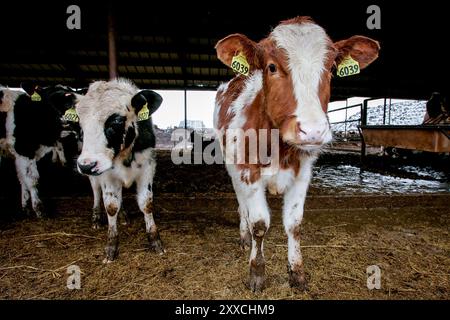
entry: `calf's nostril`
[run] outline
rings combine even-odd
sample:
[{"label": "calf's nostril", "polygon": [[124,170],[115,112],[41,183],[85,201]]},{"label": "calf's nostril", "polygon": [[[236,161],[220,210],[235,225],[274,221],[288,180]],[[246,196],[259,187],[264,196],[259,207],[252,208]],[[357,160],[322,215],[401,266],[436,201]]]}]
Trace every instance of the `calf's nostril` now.
[{"label": "calf's nostril", "polygon": [[96,161],[90,162],[83,161],[83,162],[78,164],[80,171],[84,173],[91,173],[93,168],[95,168],[97,164],[97,162]]}]

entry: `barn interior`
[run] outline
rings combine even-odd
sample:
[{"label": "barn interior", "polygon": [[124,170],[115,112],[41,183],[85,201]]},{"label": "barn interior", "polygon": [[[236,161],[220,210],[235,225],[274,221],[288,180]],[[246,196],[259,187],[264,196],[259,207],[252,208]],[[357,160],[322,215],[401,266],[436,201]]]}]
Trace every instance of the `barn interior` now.
[{"label": "barn interior", "polygon": [[[337,144],[326,150],[318,161],[306,203],[302,244],[310,287],[307,292],[297,292],[288,286],[286,270],[286,238],[281,221],[280,197],[269,198],[274,219],[266,244],[268,284],[263,294],[255,295],[247,289],[248,252],[241,252],[238,245],[239,234],[237,206],[230,180],[223,165],[189,164],[173,165],[168,150],[158,150],[158,167],[154,185],[156,219],[168,252],[162,257],[146,251],[142,217],[135,204],[132,190],[125,197],[125,205],[130,214],[131,224],[121,226],[121,257],[111,266],[101,264],[107,229],[93,230],[90,223],[92,197],[88,179],[78,174],[73,161],[65,167],[59,167],[46,158],[40,162],[40,191],[50,217],[41,221],[20,212],[20,190],[12,159],[2,159],[0,170],[0,298],[5,299],[385,299],[449,299],[449,233],[450,168],[448,152],[410,152],[395,158],[377,156],[375,147],[361,164],[360,142],[356,142],[352,151]],[[77,88],[87,87],[92,81],[120,76],[131,79],[138,87],[159,90],[216,90],[219,84],[233,78],[233,71],[218,61],[214,47],[217,41],[231,33],[242,33],[255,40],[263,39],[279,21],[298,15],[310,16],[325,29],[334,41],[358,34],[377,39],[381,46],[380,56],[371,66],[355,77],[333,77],[331,102],[356,97],[427,100],[434,91],[448,98],[448,61],[443,42],[445,37],[445,10],[433,1],[424,6],[378,1],[381,11],[381,29],[367,29],[369,1],[353,1],[328,3],[279,1],[271,6],[231,2],[227,5],[204,2],[167,3],[68,1],[55,2],[3,3],[1,13],[0,85],[18,88],[23,81],[35,81],[44,86],[61,83]],[[82,290],[67,291],[65,269],[72,264],[78,264],[84,272]],[[367,290],[365,269],[370,265],[380,265],[385,276],[381,290]],[[66,10],[72,3],[81,7],[81,30],[69,30],[66,25],[69,15]],[[438,128],[447,139],[449,127]]]}]

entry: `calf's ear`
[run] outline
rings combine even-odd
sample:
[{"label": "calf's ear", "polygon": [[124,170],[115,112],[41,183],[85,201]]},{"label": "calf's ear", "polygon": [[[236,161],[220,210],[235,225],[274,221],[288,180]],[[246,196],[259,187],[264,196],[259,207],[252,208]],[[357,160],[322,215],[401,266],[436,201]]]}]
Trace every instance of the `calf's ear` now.
[{"label": "calf's ear", "polygon": [[257,44],[242,34],[232,34],[217,42],[215,47],[217,54],[218,59],[226,65],[230,67],[232,62],[233,57],[239,55],[241,52],[245,56],[247,61],[252,69],[259,68],[259,65],[257,57]]},{"label": "calf's ear", "polygon": [[147,103],[150,115],[154,113],[160,106],[162,104],[163,98],[157,93],[151,90],[143,90],[139,92],[132,98],[131,103],[132,107],[135,109],[136,115],[141,110],[143,106]]},{"label": "calf's ear", "polygon": [[89,88],[85,87],[86,88],[79,88],[73,91],[77,94],[80,95],[86,95],[87,92]]},{"label": "calf's ear", "polygon": [[339,65],[341,61],[350,55],[351,57],[359,63],[360,69],[364,69],[366,67],[378,58],[380,47],[379,42],[370,38],[363,36],[356,35],[347,39],[335,42],[334,46],[338,51],[336,59],[336,63]]},{"label": "calf's ear", "polygon": [[27,94],[31,96],[32,95],[36,92],[40,92],[41,90],[40,86],[36,83],[32,81],[21,82],[21,87]]},{"label": "calf's ear", "polygon": [[70,108],[74,107],[78,99],[76,95],[76,94],[73,93],[65,90],[56,90],[58,91],[51,92],[48,96],[48,98],[51,104],[59,110],[63,110],[64,111]]}]

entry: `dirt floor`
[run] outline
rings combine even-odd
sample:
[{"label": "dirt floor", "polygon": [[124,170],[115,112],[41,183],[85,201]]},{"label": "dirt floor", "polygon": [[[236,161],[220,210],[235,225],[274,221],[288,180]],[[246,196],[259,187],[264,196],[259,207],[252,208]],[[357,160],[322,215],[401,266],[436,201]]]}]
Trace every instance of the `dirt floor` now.
[{"label": "dirt floor", "polygon": [[[0,298],[5,299],[262,299],[450,299],[449,214],[441,209],[358,210],[333,212],[329,210],[311,210],[306,212],[303,225],[303,256],[309,280],[309,290],[305,293],[295,291],[288,286],[286,240],[278,211],[273,213],[273,222],[265,244],[267,287],[263,294],[253,294],[246,287],[248,272],[248,252],[242,252],[238,245],[238,216],[231,212],[221,215],[203,212],[158,215],[157,220],[167,253],[160,256],[147,251],[143,220],[139,214],[134,215],[130,225],[120,227],[120,256],[113,264],[102,264],[106,230],[91,230],[89,201],[75,200],[59,203],[60,213],[59,218],[40,221],[30,219],[9,223],[0,233]],[[72,264],[78,265],[82,272],[82,289],[71,291],[66,288],[66,267]],[[382,270],[382,289],[369,291],[366,286],[366,267],[377,264]]]},{"label": "dirt floor", "polygon": [[[234,197],[224,168],[205,170],[203,166],[180,167],[178,172],[159,164],[159,172],[155,180],[156,221],[167,251],[162,257],[148,251],[142,215],[138,211],[129,192],[124,205],[131,215],[131,225],[120,225],[120,255],[116,261],[107,265],[102,264],[106,239],[106,228],[95,230],[91,228],[90,217],[91,197],[84,181],[83,191],[76,195],[64,196],[61,190],[55,191],[57,197],[44,199],[54,211],[52,217],[42,220],[31,217],[18,217],[14,208],[3,207],[2,216],[11,218],[0,220],[0,299],[450,299],[450,276],[449,207],[450,195],[377,196],[367,195],[351,196],[321,195],[320,190],[312,188],[306,204],[306,210],[302,226],[302,250],[309,286],[307,292],[299,292],[289,287],[287,269],[287,241],[281,222],[279,199],[269,198],[273,211],[271,228],[265,242],[267,286],[263,293],[255,294],[247,289],[249,252],[242,252],[238,246],[239,224]],[[377,264],[382,270],[381,290],[367,290],[366,267]],[[68,290],[66,286],[68,265],[78,265],[82,272],[80,290]]]}]

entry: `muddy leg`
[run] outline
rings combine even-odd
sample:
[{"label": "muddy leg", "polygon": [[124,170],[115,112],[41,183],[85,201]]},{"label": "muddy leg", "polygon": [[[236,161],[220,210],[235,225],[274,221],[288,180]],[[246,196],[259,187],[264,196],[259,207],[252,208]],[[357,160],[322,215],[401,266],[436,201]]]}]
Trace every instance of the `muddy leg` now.
[{"label": "muddy leg", "polygon": [[28,216],[30,216],[32,212],[28,206],[30,199],[30,194],[25,184],[20,181],[21,187],[21,205],[23,213],[24,213]]},{"label": "muddy leg", "polygon": [[95,229],[99,229],[101,225],[101,221],[102,217],[101,216],[102,212],[100,204],[101,196],[101,189],[99,181],[100,180],[96,177],[89,177],[90,182],[91,186],[93,192],[94,200],[92,211],[92,227]]},{"label": "muddy leg", "polygon": [[260,185],[251,186],[252,190],[249,193],[246,199],[246,204],[249,211],[249,220],[248,222],[251,230],[252,240],[252,247],[250,257],[250,283],[249,281],[250,289],[254,292],[259,292],[264,289],[265,281],[265,261],[263,251],[263,245],[264,237],[269,229],[270,221],[270,215],[265,196],[264,188]]},{"label": "muddy leg", "polygon": [[287,190],[284,197],[283,216],[283,222],[288,239],[288,268],[289,282],[290,286],[302,290],[307,290],[307,283],[305,275],[302,256],[300,248],[300,237],[301,239],[300,226],[302,221],[304,204],[309,183],[311,175],[311,169],[310,162],[304,161],[301,169],[299,175],[292,186]]},{"label": "muddy leg", "polygon": [[15,160],[16,168],[18,177],[21,185],[22,195],[22,206],[26,211],[26,207],[29,200],[31,197],[31,203],[33,210],[38,218],[40,218],[44,216],[42,203],[39,197],[38,191],[37,187],[38,187],[39,174],[37,168],[36,160],[27,158],[22,156],[17,156]]},{"label": "muddy leg", "polygon": [[113,261],[118,256],[119,250],[119,242],[117,220],[118,213],[121,206],[122,198],[122,188],[120,182],[115,183],[107,184],[102,192],[103,192],[103,199],[108,218],[108,237],[107,244],[105,248],[106,258],[102,261],[105,263],[109,263]]},{"label": "muddy leg", "polygon": [[64,150],[62,143],[58,141],[55,145],[52,151],[52,162],[55,163],[59,162],[62,166],[65,166],[66,162],[67,162],[65,157]]},{"label": "muddy leg", "polygon": [[248,250],[252,245],[252,237],[248,224],[248,217],[247,210],[243,209],[242,210],[240,206],[239,208],[240,220],[240,246],[242,250]]},{"label": "muddy leg", "polygon": [[137,182],[137,200],[140,210],[143,212],[145,221],[147,237],[150,245],[150,248],[157,253],[162,254],[165,252],[158,230],[153,217],[153,201],[152,184],[154,172],[154,164],[150,164],[150,166],[146,169]]},{"label": "muddy leg", "polygon": [[252,247],[252,236],[248,224],[248,211],[246,205],[244,194],[240,189],[240,185],[239,180],[235,182],[232,178],[233,185],[239,205],[238,211],[240,218],[240,239],[239,244],[241,249],[244,251]]},{"label": "muddy leg", "polygon": [[119,212],[119,215],[121,218],[122,219],[121,224],[126,226],[130,224],[130,219],[128,214],[126,210],[122,206]]},{"label": "muddy leg", "polygon": [[262,219],[253,225],[252,242],[252,249],[250,259],[250,289],[254,292],[260,292],[264,289],[265,281],[265,261],[263,251],[263,244],[264,236],[267,231],[267,227],[266,223]]}]

